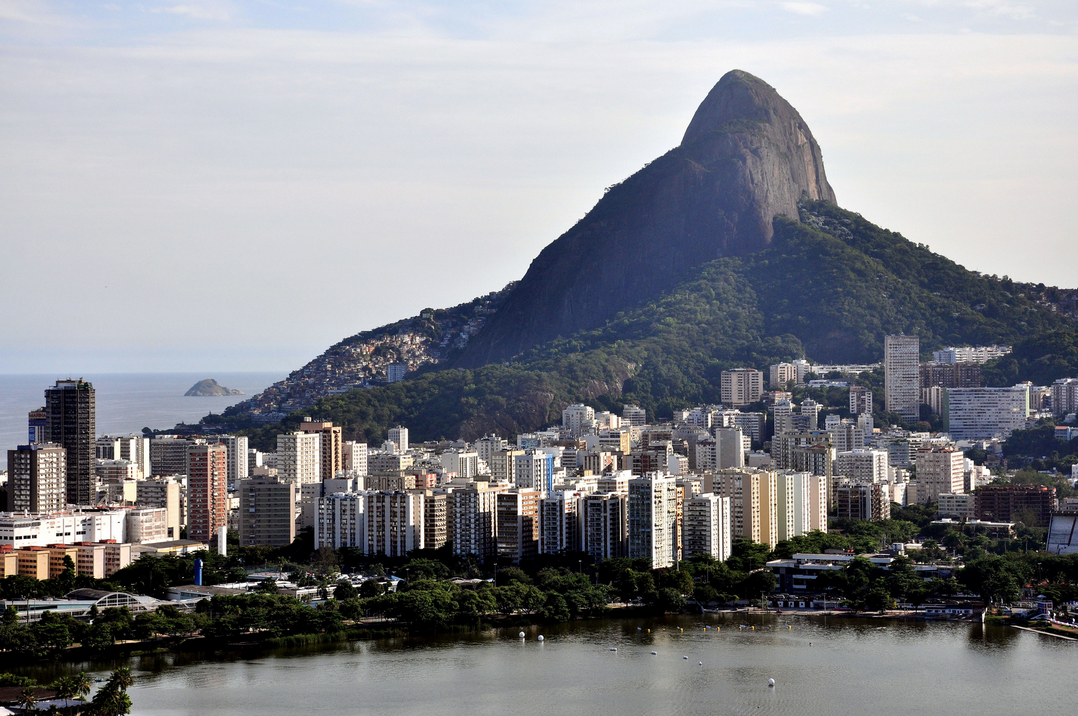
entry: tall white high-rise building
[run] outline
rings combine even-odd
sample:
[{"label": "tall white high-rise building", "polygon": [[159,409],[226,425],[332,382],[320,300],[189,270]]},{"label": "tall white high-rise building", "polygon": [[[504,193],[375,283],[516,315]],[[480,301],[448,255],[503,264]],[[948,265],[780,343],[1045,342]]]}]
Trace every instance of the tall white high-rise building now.
[{"label": "tall white high-rise building", "polygon": [[601,492],[584,496],[581,502],[582,511],[583,549],[597,562],[607,559],[627,556],[628,499],[626,495],[618,492]]},{"label": "tall white high-rise building", "polygon": [[718,428],[714,430],[715,440],[715,467],[719,469],[742,468],[745,464],[746,440],[741,428]]},{"label": "tall white high-rise building", "polygon": [[234,487],[240,479],[245,479],[249,476],[248,461],[248,440],[247,436],[224,435],[217,438],[218,443],[225,445],[227,453],[227,478],[230,485]]},{"label": "tall white high-rise building", "polygon": [[478,456],[479,460],[485,463],[490,467],[494,453],[507,449],[508,445],[507,441],[493,434],[477,439],[474,443],[473,447]]},{"label": "tall white high-rise building", "polygon": [[403,380],[408,368],[406,363],[390,363],[387,367],[387,383],[394,383]]},{"label": "tall white high-rise building", "polygon": [[548,554],[581,551],[583,547],[582,539],[583,533],[581,502],[583,495],[578,492],[563,491],[550,493],[540,499],[539,508],[539,554]]},{"label": "tall white high-rise building", "polygon": [[876,484],[887,482],[889,477],[889,455],[887,451],[881,450],[870,450],[861,448],[852,450],[838,452],[834,464],[834,475],[839,476],[847,476],[853,483],[864,484]]},{"label": "tall white high-rise building", "polygon": [[524,454],[517,454],[514,458],[514,473],[513,478],[515,486],[523,488],[530,488],[539,490],[543,493],[552,491],[553,484],[555,456],[547,453],[529,451]]},{"label": "tall white high-rise building", "polygon": [[321,435],[317,433],[294,432],[277,436],[276,467],[281,481],[303,484],[313,484],[321,482]]},{"label": "tall white high-rise building", "polygon": [[708,554],[720,561],[724,561],[732,554],[732,521],[730,500],[711,493],[702,493],[685,499],[683,505],[683,556],[687,559],[696,554]]},{"label": "tall white high-rise building", "polygon": [[315,548],[327,546],[337,549],[344,547],[358,548],[363,554],[403,557],[412,550],[424,548],[424,494],[417,492],[383,491],[368,491],[355,493],[337,493],[318,498],[315,515]]},{"label": "tall white high-rise building", "polygon": [[1050,387],[1052,413],[1056,415],[1065,415],[1078,412],[1078,378],[1057,379]]},{"label": "tall white high-rise building", "polygon": [[947,493],[959,494],[965,492],[965,456],[963,452],[952,448],[920,449],[916,455],[917,501],[922,504],[937,501],[940,494]]},{"label": "tall white high-rise building", "polygon": [[905,421],[914,422],[920,419],[920,396],[919,337],[915,335],[886,335],[884,344],[885,397],[887,410],[899,414]]},{"label": "tall white high-rise building", "polygon": [[629,539],[629,557],[650,559],[653,570],[673,566],[677,555],[677,505],[678,501],[676,479],[672,476],[656,473],[652,473],[645,476],[633,479],[629,483],[628,525]]},{"label": "tall white high-rise building", "polygon": [[578,437],[583,434],[586,423],[594,423],[595,415],[594,409],[588,406],[581,404],[575,404],[567,407],[562,413],[563,428],[569,431],[573,437]]},{"label": "tall white high-rise building", "polygon": [[726,406],[741,406],[761,401],[763,390],[763,375],[761,371],[749,368],[737,368],[730,370],[722,371],[720,378],[720,400]]},{"label": "tall white high-rise building", "polygon": [[409,432],[407,428],[399,425],[389,430],[388,439],[395,444],[399,453],[406,453],[409,449]]},{"label": "tall white high-rise building", "polygon": [[638,406],[634,405],[624,405],[622,413],[622,420],[624,425],[628,427],[643,427],[646,423],[646,411]]},{"label": "tall white high-rise building", "polygon": [[453,450],[440,454],[439,459],[441,464],[447,472],[454,473],[460,478],[465,479],[473,479],[478,473],[478,466],[479,458],[477,453],[473,451],[458,451]]},{"label": "tall white high-rise building", "polygon": [[346,441],[342,443],[342,469],[353,472],[359,476],[366,476],[368,473],[368,459],[369,447],[367,443],[354,441]]},{"label": "tall white high-rise building", "polygon": [[788,400],[780,400],[775,402],[772,408],[774,423],[774,435],[778,436],[794,431],[793,420],[793,404]]}]

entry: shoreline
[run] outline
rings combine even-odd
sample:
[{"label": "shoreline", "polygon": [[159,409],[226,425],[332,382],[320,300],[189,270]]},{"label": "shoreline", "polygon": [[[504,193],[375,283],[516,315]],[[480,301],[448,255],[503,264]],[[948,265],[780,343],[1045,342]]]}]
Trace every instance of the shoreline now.
[{"label": "shoreline", "polygon": [[[850,610],[813,610],[779,611],[754,608],[740,608],[698,612],[655,614],[627,605],[619,605],[603,615],[561,622],[545,622],[514,616],[495,616],[474,626],[452,625],[446,630],[434,633],[412,633],[408,627],[397,621],[369,618],[345,624],[341,631],[272,636],[267,633],[252,633],[235,638],[194,635],[182,637],[159,637],[141,641],[133,640],[118,642],[104,649],[94,649],[80,645],[69,646],[65,651],[36,658],[11,652],[0,653],[0,670],[18,670],[19,665],[37,667],[81,662],[91,664],[105,663],[135,657],[174,654],[214,654],[259,649],[285,649],[350,642],[376,641],[383,639],[438,637],[442,638],[509,629],[558,625],[601,620],[661,619],[675,617],[705,617],[767,616],[781,619],[793,616],[816,618],[859,619],[905,623],[936,622],[951,622],[967,624],[980,624],[980,619],[926,616],[922,613],[889,611],[884,613],[859,612]],[[1077,638],[994,620],[994,625],[1007,626],[1073,641]]]}]

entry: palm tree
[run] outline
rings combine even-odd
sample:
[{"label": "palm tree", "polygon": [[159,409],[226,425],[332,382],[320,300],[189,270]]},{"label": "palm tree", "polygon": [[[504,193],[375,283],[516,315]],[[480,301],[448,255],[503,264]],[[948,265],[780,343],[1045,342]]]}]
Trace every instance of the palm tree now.
[{"label": "palm tree", "polygon": [[27,687],[22,692],[19,699],[18,704],[28,711],[37,711],[37,700],[33,688]]},{"label": "palm tree", "polygon": [[62,699],[70,699],[74,697],[76,693],[76,689],[75,678],[65,676],[59,678],[52,684],[52,688],[55,689],[57,696]]},{"label": "palm tree", "polygon": [[74,685],[74,696],[77,698],[84,699],[88,695],[92,688],[92,682],[89,676],[85,672],[81,672],[75,676],[70,677]]},{"label": "palm tree", "polygon": [[129,667],[118,667],[111,675],[106,685],[106,688],[111,685],[120,691],[125,691],[134,684],[134,680],[131,674]]},{"label": "palm tree", "polygon": [[130,698],[126,692],[114,686],[110,680],[94,697],[92,707],[90,712],[96,716],[118,716],[129,713],[132,703]]}]

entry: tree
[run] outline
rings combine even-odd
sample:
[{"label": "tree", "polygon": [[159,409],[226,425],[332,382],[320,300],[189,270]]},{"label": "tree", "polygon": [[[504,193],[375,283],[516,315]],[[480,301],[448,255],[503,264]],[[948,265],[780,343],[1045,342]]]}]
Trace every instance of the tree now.
[{"label": "tree", "polygon": [[562,595],[555,592],[551,592],[546,595],[545,601],[542,607],[539,611],[539,615],[543,620],[556,622],[567,621],[570,617],[568,605],[565,599]]},{"label": "tree", "polygon": [[259,582],[254,588],[254,592],[262,594],[278,594],[278,587],[276,579],[268,577]]},{"label": "tree", "polygon": [[350,581],[342,580],[337,583],[333,593],[334,598],[340,601],[356,598],[359,595],[357,591]]},{"label": "tree", "polygon": [[37,711],[37,699],[33,687],[25,687],[21,693],[18,702],[21,707],[28,711]]},{"label": "tree", "polygon": [[359,596],[363,598],[370,598],[380,596],[384,591],[382,585],[377,579],[367,579],[361,583],[359,591]]},{"label": "tree", "polygon": [[894,606],[894,601],[885,587],[881,584],[875,584],[868,592],[865,596],[864,603],[866,609],[881,612]]}]

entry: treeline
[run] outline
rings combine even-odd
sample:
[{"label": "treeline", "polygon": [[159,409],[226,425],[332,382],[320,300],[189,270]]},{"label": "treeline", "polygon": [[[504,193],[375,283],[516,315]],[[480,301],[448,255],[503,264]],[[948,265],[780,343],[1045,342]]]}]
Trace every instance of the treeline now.
[{"label": "treeline", "polygon": [[[97,650],[103,650],[121,640],[133,638],[135,622],[129,609],[112,607],[98,613],[95,606],[91,612],[90,621],[81,621],[68,614],[52,610],[43,612],[40,621],[28,624],[22,621],[15,607],[10,606],[4,611],[0,625],[0,651],[13,652],[34,657],[56,656],[76,643]],[[166,605],[162,609],[175,612],[177,607]]]},{"label": "treeline", "polygon": [[[1055,470],[1069,475],[1072,465],[1078,463],[1078,436],[1066,442],[1055,438],[1055,422],[1048,421],[1029,429],[1013,431],[1001,448],[1010,468],[1028,467],[1035,471]],[[1074,375],[1078,378],[1078,370]]]}]

